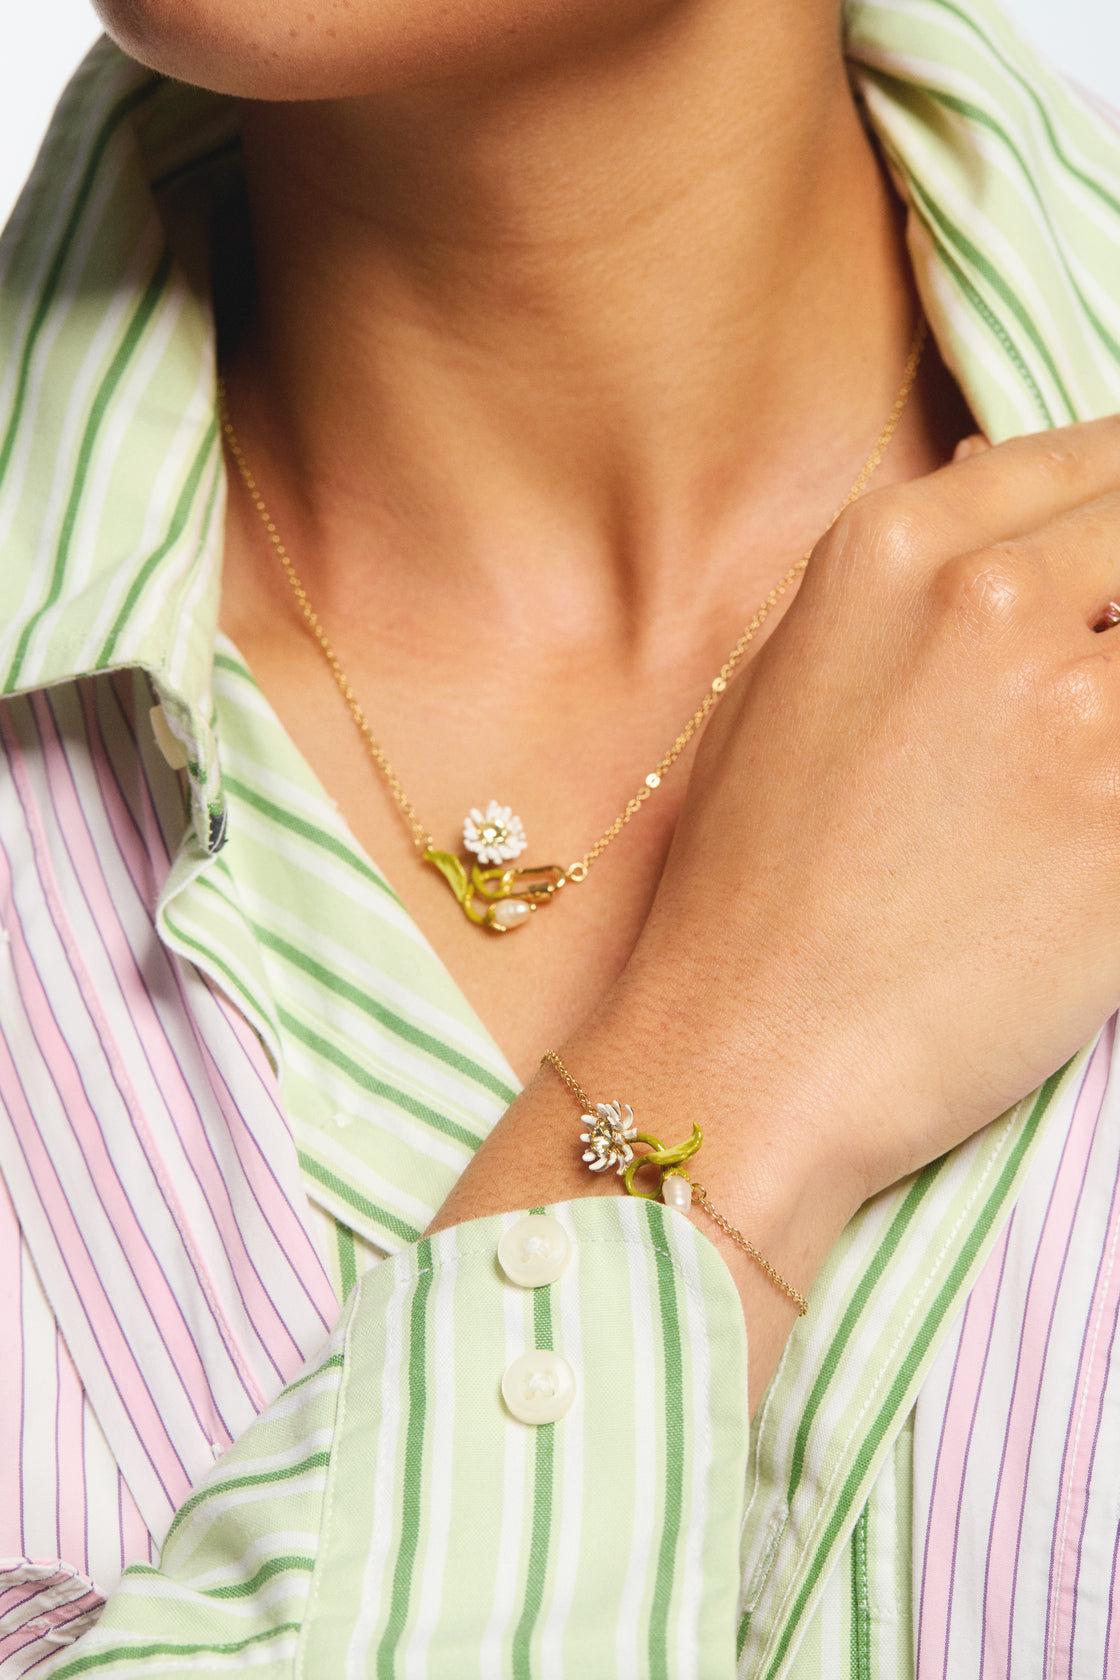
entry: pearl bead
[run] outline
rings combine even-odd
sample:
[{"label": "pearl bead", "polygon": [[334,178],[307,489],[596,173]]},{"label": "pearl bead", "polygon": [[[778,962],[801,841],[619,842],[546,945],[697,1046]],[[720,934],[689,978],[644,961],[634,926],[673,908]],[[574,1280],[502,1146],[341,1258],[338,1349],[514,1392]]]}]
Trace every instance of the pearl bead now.
[{"label": "pearl bead", "polygon": [[692,1205],[692,1187],[690,1181],[681,1173],[670,1173],[664,1179],[662,1185],[662,1198],[665,1204],[683,1213]]},{"label": "pearl bead", "polygon": [[499,901],[493,906],[492,915],[494,922],[508,930],[521,926],[531,913],[532,907],[530,903],[523,899],[511,897]]}]

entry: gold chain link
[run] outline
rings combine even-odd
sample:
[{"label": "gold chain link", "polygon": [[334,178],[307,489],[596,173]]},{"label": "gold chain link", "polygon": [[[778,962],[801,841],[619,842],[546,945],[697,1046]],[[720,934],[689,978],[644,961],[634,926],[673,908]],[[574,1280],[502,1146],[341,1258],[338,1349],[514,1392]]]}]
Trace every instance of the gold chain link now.
[{"label": "gold chain link", "polygon": [[415,845],[421,853],[435,845],[428,833],[407,796],[384,751],[375,737],[330,640],[308,597],[303,584],[280,537],[245,457],[229,417],[224,378],[218,384],[220,418],[225,439],[243,482],[262,522],[301,610],[373,759],[384,778],[395,801],[407,820]]},{"label": "gold chain link", "polygon": [[556,1052],[547,1048],[541,1057],[541,1065],[547,1062],[554,1068],[564,1083],[580,1103],[586,1112],[593,1113],[595,1106],[588,1095],[569,1072]]},{"label": "gold chain link", "polygon": [[[721,698],[736,667],[772,611],[808,565],[812,549],[803,555],[773,588],[750,621],[709,686],[709,690],[674,742],[616,819],[579,862],[568,869],[568,879],[583,880],[591,864],[601,855],[656,789]],[[825,527],[826,533],[863,492],[892,439],[911,392],[926,342],[927,326],[922,315],[913,338],[901,382],[892,409],[855,482]]]},{"label": "gold chain link", "polygon": [[[352,717],[390,793],[408,823],[414,845],[421,854],[434,848],[435,842],[418,815],[368,721],[329,638],[284,545],[243,452],[230,418],[224,378],[218,381],[220,423],[228,448],[299,606]],[[760,605],[711,682],[705,696],[674,741],[612,823],[584,855],[565,870],[565,879],[574,883],[583,881],[592,865],[645,804],[718,703],[739,663],[772,611],[809,564],[811,549],[783,576]],[[915,330],[901,383],[886,422],[852,486],[824,529],[829,531],[846,509],[862,494],[891,441],[915,381],[927,337],[924,315]]]},{"label": "gold chain link", "polygon": [[808,1311],[808,1301],[802,1294],[789,1284],[748,1238],[715,1209],[704,1186],[695,1179],[690,1179],[693,1191],[705,1212],[720,1229],[749,1256],[779,1290],[783,1293],[797,1306],[799,1316],[804,1316]]}]

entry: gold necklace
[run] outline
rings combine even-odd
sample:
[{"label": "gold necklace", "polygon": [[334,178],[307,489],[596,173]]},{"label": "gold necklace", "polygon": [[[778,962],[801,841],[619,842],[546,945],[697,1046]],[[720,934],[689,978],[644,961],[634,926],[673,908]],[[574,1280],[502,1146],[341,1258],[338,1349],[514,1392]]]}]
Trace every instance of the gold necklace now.
[{"label": "gold necklace", "polygon": [[[494,933],[506,933],[524,924],[531,913],[550,902],[564,885],[584,882],[591,867],[648,800],[722,697],[741,659],[774,608],[809,563],[812,549],[793,565],[760,604],[713,679],[699,705],[616,818],[582,857],[568,866],[511,867],[527,846],[522,820],[497,800],[472,808],[463,825],[463,846],[473,861],[439,849],[421,821],[371,727],[283,543],[246,460],[229,415],[224,380],[219,380],[219,405],[222,430],[231,455],[310,630],[374,762],[406,822],[421,860],[443,875],[468,920]],[[862,493],[889,446],[915,381],[928,332],[923,316],[916,328],[897,395],[879,436],[853,484],[829,522],[826,531]]]}]

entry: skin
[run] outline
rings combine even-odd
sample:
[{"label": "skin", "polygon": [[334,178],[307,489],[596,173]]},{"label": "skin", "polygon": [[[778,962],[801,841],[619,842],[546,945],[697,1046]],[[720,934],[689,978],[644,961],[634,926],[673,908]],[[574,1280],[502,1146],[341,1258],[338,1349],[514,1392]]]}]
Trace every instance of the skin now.
[{"label": "skin", "polygon": [[[440,1211],[437,1226],[508,1208],[618,1190],[580,1168],[571,1097],[536,1061],[551,1043],[591,1093],[629,1100],[643,1124],[674,1138],[704,1117],[703,1177],[715,1202],[804,1290],[856,1207],[1000,1114],[1090,1036],[1120,997],[1116,635],[1089,628],[1120,585],[1120,432],[1115,421],[950,457],[973,423],[932,352],[874,490],[821,538],[891,404],[917,313],[895,203],[850,100],[831,0],[634,0],[607,8],[563,0],[446,0],[437,8],[379,0],[308,11],[304,0],[229,7],[216,0],[114,0],[102,14],[124,45],[149,64],[241,96],[258,279],[253,319],[227,361],[231,411],[281,533],[412,800],[445,846],[467,807],[496,794],[525,816],[534,863],[579,858],[674,736],[757,604],[798,555],[816,544],[804,585],[659,794],[594,867],[520,937],[486,940],[416,856],[284,588],[248,500],[231,496],[222,619],[297,742],[528,1084]],[[743,1254],[704,1223],[726,1259],[746,1313],[756,1402],[790,1332],[793,1310]]]}]

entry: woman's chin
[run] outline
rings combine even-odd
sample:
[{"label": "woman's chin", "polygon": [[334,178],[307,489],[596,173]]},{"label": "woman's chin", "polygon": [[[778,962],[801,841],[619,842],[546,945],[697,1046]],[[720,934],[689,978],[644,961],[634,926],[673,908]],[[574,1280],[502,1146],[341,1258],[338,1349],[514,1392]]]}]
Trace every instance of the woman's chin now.
[{"label": "woman's chin", "polygon": [[304,0],[170,0],[92,0],[107,32],[134,59],[176,79],[242,98],[271,101],[305,101],[355,97],[454,77],[502,77],[546,65],[658,23],[668,12],[687,9],[694,0],[614,0],[608,9],[597,0],[445,0],[435,5],[409,0],[330,0],[313,6]]}]

